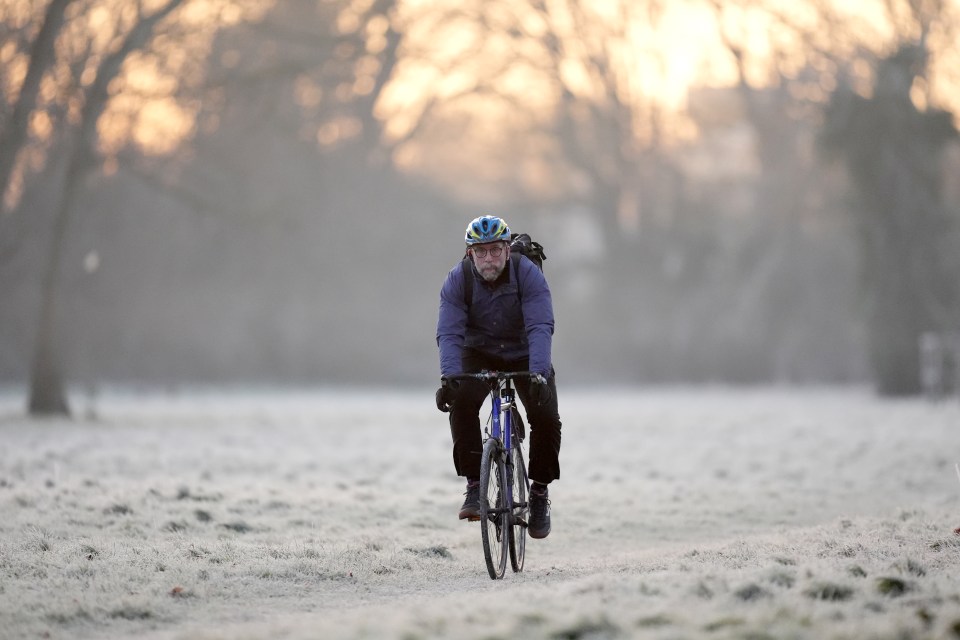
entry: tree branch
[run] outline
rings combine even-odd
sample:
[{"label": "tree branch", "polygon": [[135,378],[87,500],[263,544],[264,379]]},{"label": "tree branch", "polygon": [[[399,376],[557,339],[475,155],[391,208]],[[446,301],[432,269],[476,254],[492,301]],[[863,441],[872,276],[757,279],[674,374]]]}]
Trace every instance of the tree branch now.
[{"label": "tree branch", "polygon": [[17,157],[26,140],[30,116],[36,105],[42,78],[55,59],[55,45],[57,37],[64,23],[66,9],[74,0],[52,0],[46,11],[43,24],[30,49],[28,70],[21,86],[17,100],[10,117],[0,136],[0,208],[2,208],[2,200],[9,187]]}]

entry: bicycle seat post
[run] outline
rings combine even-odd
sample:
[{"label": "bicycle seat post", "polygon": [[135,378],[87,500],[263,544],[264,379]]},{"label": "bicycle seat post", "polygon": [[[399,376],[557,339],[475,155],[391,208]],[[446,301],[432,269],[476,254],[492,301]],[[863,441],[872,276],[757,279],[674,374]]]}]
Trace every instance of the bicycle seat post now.
[{"label": "bicycle seat post", "polygon": [[506,378],[503,383],[502,387],[500,391],[500,395],[504,402],[502,408],[506,410],[512,407],[514,400],[514,390],[512,386],[512,381],[510,378]]},{"label": "bicycle seat post", "polygon": [[500,407],[503,418],[503,442],[504,448],[508,453],[512,445],[512,433],[513,429],[512,420],[512,412],[515,401],[515,395],[511,378],[504,377],[500,391],[501,402]]}]

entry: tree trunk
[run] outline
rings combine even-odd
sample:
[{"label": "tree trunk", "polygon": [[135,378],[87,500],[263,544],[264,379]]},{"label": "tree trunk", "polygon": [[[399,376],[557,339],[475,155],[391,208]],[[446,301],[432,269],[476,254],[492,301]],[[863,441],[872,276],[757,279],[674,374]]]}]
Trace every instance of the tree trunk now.
[{"label": "tree trunk", "polygon": [[[28,410],[31,415],[70,415],[63,379],[60,370],[60,364],[56,358],[56,351],[52,343],[55,334],[47,327],[41,327],[38,331],[37,342],[30,380],[30,393],[28,405]],[[49,307],[43,314],[51,317],[53,309]]]},{"label": "tree trunk", "polygon": [[31,415],[70,415],[63,375],[59,341],[57,337],[59,288],[59,278],[70,210],[82,176],[81,158],[75,150],[73,160],[67,171],[66,180],[60,195],[51,234],[45,271],[41,283],[41,303],[31,371],[28,410]]}]

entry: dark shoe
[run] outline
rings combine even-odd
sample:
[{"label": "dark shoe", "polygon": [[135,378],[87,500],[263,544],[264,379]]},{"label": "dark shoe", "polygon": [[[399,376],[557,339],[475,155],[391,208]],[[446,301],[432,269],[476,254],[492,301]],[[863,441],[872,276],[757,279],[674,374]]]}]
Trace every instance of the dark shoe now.
[{"label": "dark shoe", "polygon": [[531,487],[529,503],[530,505],[530,519],[528,527],[528,532],[531,537],[535,539],[541,539],[547,537],[551,530],[550,507],[549,492],[545,486],[541,492],[534,486]]},{"label": "dark shoe", "polygon": [[480,485],[479,481],[468,481],[465,494],[466,498],[459,512],[459,519],[463,520],[466,519],[471,521],[480,520],[480,506],[479,495]]}]

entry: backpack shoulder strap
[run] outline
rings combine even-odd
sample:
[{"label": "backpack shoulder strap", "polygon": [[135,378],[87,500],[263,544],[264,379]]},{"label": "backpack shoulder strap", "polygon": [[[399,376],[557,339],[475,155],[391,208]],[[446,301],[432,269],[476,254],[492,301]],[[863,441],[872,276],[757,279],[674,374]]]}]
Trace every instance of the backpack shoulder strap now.
[{"label": "backpack shoulder strap", "polygon": [[474,282],[472,265],[469,256],[464,256],[461,265],[463,280],[464,300],[465,306],[469,309],[472,303],[473,295],[473,286]]},{"label": "backpack shoulder strap", "polygon": [[510,260],[513,266],[514,277],[517,285],[518,298],[522,299],[522,295],[519,270],[520,266],[520,262],[523,258],[523,255],[519,252],[512,252],[511,255]]}]

